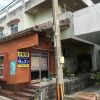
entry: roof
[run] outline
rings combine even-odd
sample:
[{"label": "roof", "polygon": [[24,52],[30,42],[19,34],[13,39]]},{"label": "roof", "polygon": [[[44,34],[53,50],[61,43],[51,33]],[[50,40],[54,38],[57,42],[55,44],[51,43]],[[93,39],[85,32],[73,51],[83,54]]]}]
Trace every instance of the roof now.
[{"label": "roof", "polygon": [[[49,20],[48,22],[41,24],[33,26],[35,27],[28,28],[22,31],[18,32],[14,34],[9,35],[0,39],[0,43],[7,42],[7,41],[21,37],[31,34],[34,34],[36,32],[41,33],[43,31],[53,28],[53,22],[52,21],[50,22]],[[66,20],[61,20],[60,23],[60,27],[65,26],[69,27],[69,23],[70,24],[68,19],[64,19]]]},{"label": "roof", "polygon": [[31,34],[32,34],[37,31],[33,30],[33,28],[28,28],[28,29],[21,31],[17,33],[6,36],[0,39],[0,43],[6,42],[10,40],[18,38],[24,36]]}]

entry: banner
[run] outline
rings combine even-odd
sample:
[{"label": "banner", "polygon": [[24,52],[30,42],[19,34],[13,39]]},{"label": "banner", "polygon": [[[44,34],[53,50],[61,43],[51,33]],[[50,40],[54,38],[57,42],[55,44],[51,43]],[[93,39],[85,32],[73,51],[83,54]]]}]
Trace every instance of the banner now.
[{"label": "banner", "polygon": [[18,52],[18,67],[29,67],[29,52]]}]

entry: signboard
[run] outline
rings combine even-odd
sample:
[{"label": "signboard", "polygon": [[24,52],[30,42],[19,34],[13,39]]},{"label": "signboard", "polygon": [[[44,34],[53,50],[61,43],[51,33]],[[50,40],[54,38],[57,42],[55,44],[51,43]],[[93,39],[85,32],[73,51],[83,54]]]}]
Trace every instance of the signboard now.
[{"label": "signboard", "polygon": [[15,75],[16,73],[16,61],[14,60],[10,62],[10,75]]},{"label": "signboard", "polygon": [[18,52],[18,67],[29,67],[29,52]]}]

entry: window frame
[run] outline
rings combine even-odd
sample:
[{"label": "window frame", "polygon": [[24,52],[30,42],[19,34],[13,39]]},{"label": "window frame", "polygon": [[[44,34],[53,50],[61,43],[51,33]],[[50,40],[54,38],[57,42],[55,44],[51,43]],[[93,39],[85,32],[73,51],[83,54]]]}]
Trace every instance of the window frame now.
[{"label": "window frame", "polygon": [[10,26],[11,35],[12,34],[14,34],[18,32],[18,23],[12,23]]},{"label": "window frame", "polygon": [[0,26],[0,39],[4,37],[4,27],[2,26]]}]

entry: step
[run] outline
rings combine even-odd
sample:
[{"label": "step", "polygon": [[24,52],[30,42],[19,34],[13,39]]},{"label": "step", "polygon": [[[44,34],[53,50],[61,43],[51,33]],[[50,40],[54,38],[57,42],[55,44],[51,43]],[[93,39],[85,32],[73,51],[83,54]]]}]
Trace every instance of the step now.
[{"label": "step", "polygon": [[23,97],[16,95],[14,91],[2,90],[0,91],[0,95],[7,97],[14,100],[29,100],[29,98],[25,97]]},{"label": "step", "polygon": [[16,92],[16,95],[24,97],[33,98],[35,98],[35,95],[31,93],[23,92]]},{"label": "step", "polygon": [[21,97],[23,96],[13,95],[9,97],[14,100],[30,100],[30,98],[24,97],[25,96]]},{"label": "step", "polygon": [[35,90],[39,88],[39,86],[35,86],[34,84],[29,84],[29,85],[25,87],[27,88],[32,89],[36,89]]},{"label": "step", "polygon": [[25,88],[24,87],[23,92],[34,93],[35,95],[36,91],[35,89]]},{"label": "step", "polygon": [[0,94],[12,95],[15,93],[12,91],[5,90],[1,89],[0,92]]}]

